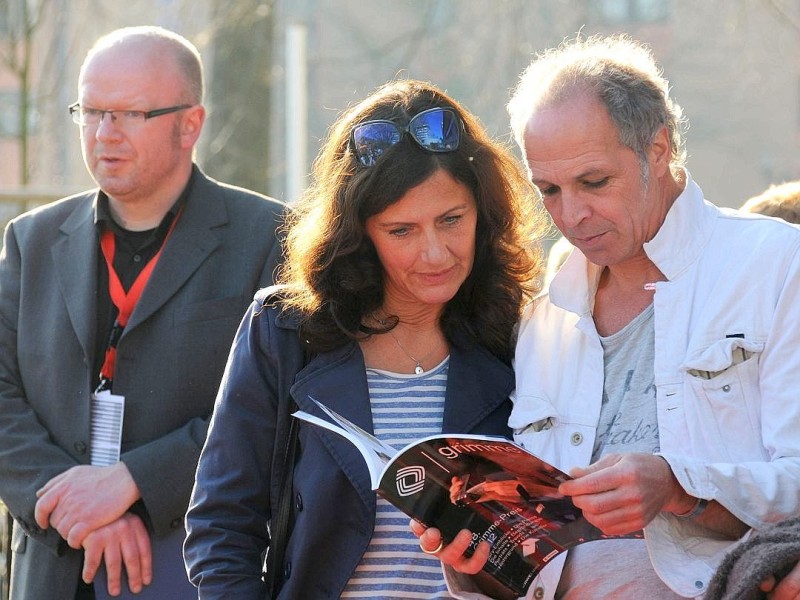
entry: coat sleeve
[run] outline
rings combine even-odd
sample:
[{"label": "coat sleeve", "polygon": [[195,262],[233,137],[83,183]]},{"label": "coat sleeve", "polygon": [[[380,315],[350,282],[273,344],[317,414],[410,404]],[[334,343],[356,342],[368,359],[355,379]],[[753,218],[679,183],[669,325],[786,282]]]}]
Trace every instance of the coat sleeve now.
[{"label": "coat sleeve", "polygon": [[20,250],[13,222],[6,229],[0,260],[0,496],[11,514],[27,534],[59,552],[65,547],[65,543],[54,529],[42,530],[36,524],[34,517],[37,490],[54,476],[79,463],[55,443],[28,400],[20,371],[17,347],[21,291],[22,263]]},{"label": "coat sleeve", "polygon": [[[184,554],[190,578],[199,589],[202,598],[261,597],[266,591],[261,579],[264,554],[269,544],[268,524],[271,514],[270,480],[272,471],[274,441],[278,427],[277,418],[281,372],[269,351],[272,310],[262,310],[257,301],[246,316],[236,336],[215,405],[208,436],[202,451],[186,521],[187,533]],[[290,382],[283,381],[286,390]]]}]

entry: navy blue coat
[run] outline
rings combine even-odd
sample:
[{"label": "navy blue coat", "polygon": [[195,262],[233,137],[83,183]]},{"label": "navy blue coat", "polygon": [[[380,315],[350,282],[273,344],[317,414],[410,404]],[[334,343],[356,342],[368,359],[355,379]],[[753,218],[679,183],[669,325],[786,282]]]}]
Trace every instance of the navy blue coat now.
[{"label": "navy blue coat", "polygon": [[[188,536],[184,552],[191,579],[200,589],[200,598],[264,598],[261,557],[269,543],[267,525],[282,483],[271,479],[276,448],[281,448],[288,427],[287,404],[293,399],[301,410],[321,414],[308,397],[316,398],[369,432],[373,430],[365,367],[360,347],[354,342],[336,350],[313,356],[306,366],[294,321],[273,308],[260,309],[259,295],[237,334],[215,409],[206,444],[202,452],[187,520]],[[338,598],[370,542],[375,522],[376,494],[371,489],[368,472],[358,451],[346,440],[321,428],[304,424],[300,429],[300,450],[294,473],[293,492],[294,526],[286,551],[281,598]],[[509,435],[507,423],[514,380],[512,369],[481,347],[473,346],[451,346],[443,428],[443,432]]]}]

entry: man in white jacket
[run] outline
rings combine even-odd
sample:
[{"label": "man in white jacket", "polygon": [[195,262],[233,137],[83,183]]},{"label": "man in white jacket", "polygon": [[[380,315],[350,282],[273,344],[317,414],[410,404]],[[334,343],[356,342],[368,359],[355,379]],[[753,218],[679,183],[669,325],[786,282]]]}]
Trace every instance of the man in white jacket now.
[{"label": "man in white jacket", "polygon": [[[583,544],[551,561],[531,585],[527,597],[576,599],[701,597],[723,556],[750,532],[800,512],[800,229],[779,220],[741,215],[709,204],[684,167],[681,108],[668,97],[668,84],[646,48],[626,37],[575,40],[540,56],[524,73],[509,106],[514,133],[556,226],[575,248],[544,295],[535,301],[522,319],[516,357],[517,392],[510,422],[517,442],[576,477],[559,488],[582,509],[588,520],[608,534],[626,534],[644,528],[644,539],[612,539]],[[481,546],[471,559],[463,556],[469,538],[464,534],[436,553],[445,564],[452,590],[465,599],[482,597],[474,581],[458,573],[477,573],[489,551]],[[420,538],[423,549],[437,548],[440,533],[429,529]]]}]

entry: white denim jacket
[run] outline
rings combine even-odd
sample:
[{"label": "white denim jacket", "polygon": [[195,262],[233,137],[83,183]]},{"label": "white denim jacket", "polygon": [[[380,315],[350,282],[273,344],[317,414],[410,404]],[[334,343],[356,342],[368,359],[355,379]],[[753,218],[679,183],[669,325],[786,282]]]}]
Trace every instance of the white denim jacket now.
[{"label": "white denim jacket", "polygon": [[[655,378],[661,451],[681,485],[692,496],[717,500],[739,519],[755,529],[800,512],[800,228],[766,217],[743,215],[705,203],[702,192],[686,172],[686,188],[670,210],[660,231],[644,249],[668,280],[655,285]],[[523,317],[516,355],[516,398],[510,421],[518,443],[564,470],[589,464],[596,433],[603,388],[603,351],[590,313],[600,271],[576,249],[553,280],[548,294],[539,298]],[[645,528],[646,544],[656,572],[676,593],[686,597],[701,597],[721,558],[735,544],[711,538],[694,523],[663,513]],[[553,598],[565,556],[561,555],[545,568],[532,585],[526,598]],[[447,569],[454,592],[464,580]],[[479,598],[479,594],[465,593],[461,598]]]}]

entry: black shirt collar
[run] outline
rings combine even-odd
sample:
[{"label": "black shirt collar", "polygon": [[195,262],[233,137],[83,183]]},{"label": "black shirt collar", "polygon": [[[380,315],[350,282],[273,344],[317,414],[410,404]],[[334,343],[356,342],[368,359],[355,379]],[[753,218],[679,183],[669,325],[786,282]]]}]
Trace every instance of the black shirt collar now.
[{"label": "black shirt collar", "polygon": [[[162,241],[166,236],[171,224],[186,203],[191,193],[192,188],[197,176],[198,169],[197,165],[193,165],[192,171],[186,186],[180,195],[167,212],[158,226],[151,231],[155,240]],[[109,228],[117,235],[124,235],[129,232],[123,228],[113,220],[111,213],[107,194],[101,190],[98,190],[97,199],[95,205],[95,213],[94,222],[99,235],[105,228]]]}]

